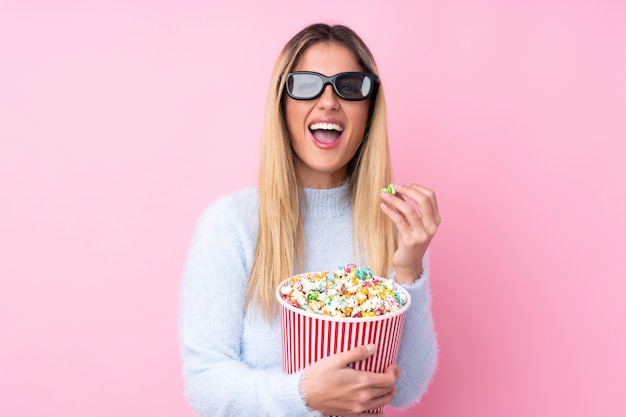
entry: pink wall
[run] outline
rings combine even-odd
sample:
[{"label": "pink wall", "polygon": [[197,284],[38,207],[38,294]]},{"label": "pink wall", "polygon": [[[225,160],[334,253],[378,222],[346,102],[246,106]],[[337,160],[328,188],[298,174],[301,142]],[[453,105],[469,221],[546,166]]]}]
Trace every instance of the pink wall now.
[{"label": "pink wall", "polygon": [[433,244],[434,313],[441,346],[440,365],[431,388],[421,404],[405,412],[389,412],[389,416],[625,416],[622,390],[626,383],[626,296],[624,160],[626,139],[626,3],[622,1],[404,1],[318,1],[306,7],[284,0],[213,6],[197,1],[56,1],[3,0],[0,11],[0,416],[193,416],[183,398],[177,340],[177,296],[186,251],[197,216],[218,195],[255,182],[262,114],[269,75],[281,45],[303,25],[319,20],[349,24],[365,38],[377,57],[387,91],[397,182],[418,181],[437,189],[444,222]]}]

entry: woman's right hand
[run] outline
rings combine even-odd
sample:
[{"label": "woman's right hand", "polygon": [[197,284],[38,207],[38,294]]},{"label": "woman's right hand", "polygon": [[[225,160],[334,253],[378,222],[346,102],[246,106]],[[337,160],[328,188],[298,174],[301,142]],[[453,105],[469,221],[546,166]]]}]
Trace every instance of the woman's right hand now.
[{"label": "woman's right hand", "polygon": [[301,390],[309,407],[326,415],[339,415],[345,417],[369,417],[384,416],[384,414],[371,414],[363,412],[388,404],[395,397],[395,390],[394,386],[399,376],[399,368],[394,364],[390,365],[383,374],[357,370],[347,366],[351,363],[366,359],[374,354],[377,345],[364,345],[345,352],[339,353],[325,358],[307,367],[303,375],[301,383]]}]

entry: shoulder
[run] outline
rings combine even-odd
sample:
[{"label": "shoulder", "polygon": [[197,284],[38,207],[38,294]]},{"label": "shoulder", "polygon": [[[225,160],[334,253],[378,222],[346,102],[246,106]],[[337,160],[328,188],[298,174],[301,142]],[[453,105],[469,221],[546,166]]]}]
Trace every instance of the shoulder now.
[{"label": "shoulder", "polygon": [[258,191],[257,187],[248,187],[229,194],[220,196],[206,208],[200,218],[198,226],[199,230],[205,230],[209,229],[216,233],[223,231],[244,230],[248,232],[257,230],[258,224]]},{"label": "shoulder", "polygon": [[236,216],[242,214],[249,215],[251,211],[258,211],[258,191],[257,187],[248,187],[229,194],[220,196],[207,208],[206,212],[215,212],[231,216]]}]

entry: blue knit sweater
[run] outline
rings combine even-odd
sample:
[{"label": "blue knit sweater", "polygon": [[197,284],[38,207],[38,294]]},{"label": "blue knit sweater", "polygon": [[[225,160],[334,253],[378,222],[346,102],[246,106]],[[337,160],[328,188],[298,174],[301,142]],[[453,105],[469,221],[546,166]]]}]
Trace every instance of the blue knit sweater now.
[{"label": "blue knit sweater", "polygon": [[[321,416],[308,408],[299,390],[302,372],[290,376],[282,372],[280,329],[278,317],[270,323],[245,311],[244,301],[258,233],[258,194],[256,188],[248,188],[219,199],[206,210],[199,220],[189,252],[183,279],[180,312],[180,335],[186,396],[195,411],[202,417],[288,416],[293,417]],[[332,270],[355,261],[353,251],[350,194],[348,184],[332,189],[305,189],[307,205],[304,220],[304,233],[306,245],[305,271]],[[412,296],[412,303],[407,314],[398,362],[402,372],[396,386],[397,394],[391,405],[402,408],[417,402],[428,386],[436,365],[437,347],[430,310],[429,271],[425,263],[425,271],[416,283],[405,286]]]}]

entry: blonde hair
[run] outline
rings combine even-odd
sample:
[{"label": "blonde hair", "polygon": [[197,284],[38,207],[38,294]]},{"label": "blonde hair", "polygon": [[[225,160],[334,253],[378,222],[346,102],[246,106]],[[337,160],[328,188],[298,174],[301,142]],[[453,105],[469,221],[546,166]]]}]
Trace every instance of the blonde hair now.
[{"label": "blonde hair", "polygon": [[[259,310],[268,321],[276,314],[277,308],[274,292],[277,285],[288,277],[303,270],[305,246],[303,231],[302,205],[304,197],[298,183],[293,160],[293,155],[283,110],[283,76],[294,68],[303,52],[311,45],[321,42],[334,42],[351,49],[364,71],[379,74],[372,54],[362,40],[350,29],[341,25],[314,24],[307,27],[294,36],[283,49],[275,65],[271,80],[266,106],[258,187],[259,199],[259,227],[256,248],[248,285],[246,305]],[[387,135],[385,96],[383,89],[380,85],[372,98],[369,121],[364,140],[348,167],[348,174],[352,200],[355,261],[362,260],[375,274],[384,276],[389,273],[392,257],[396,249],[395,226],[380,210],[379,190],[390,182],[392,177]]]}]

